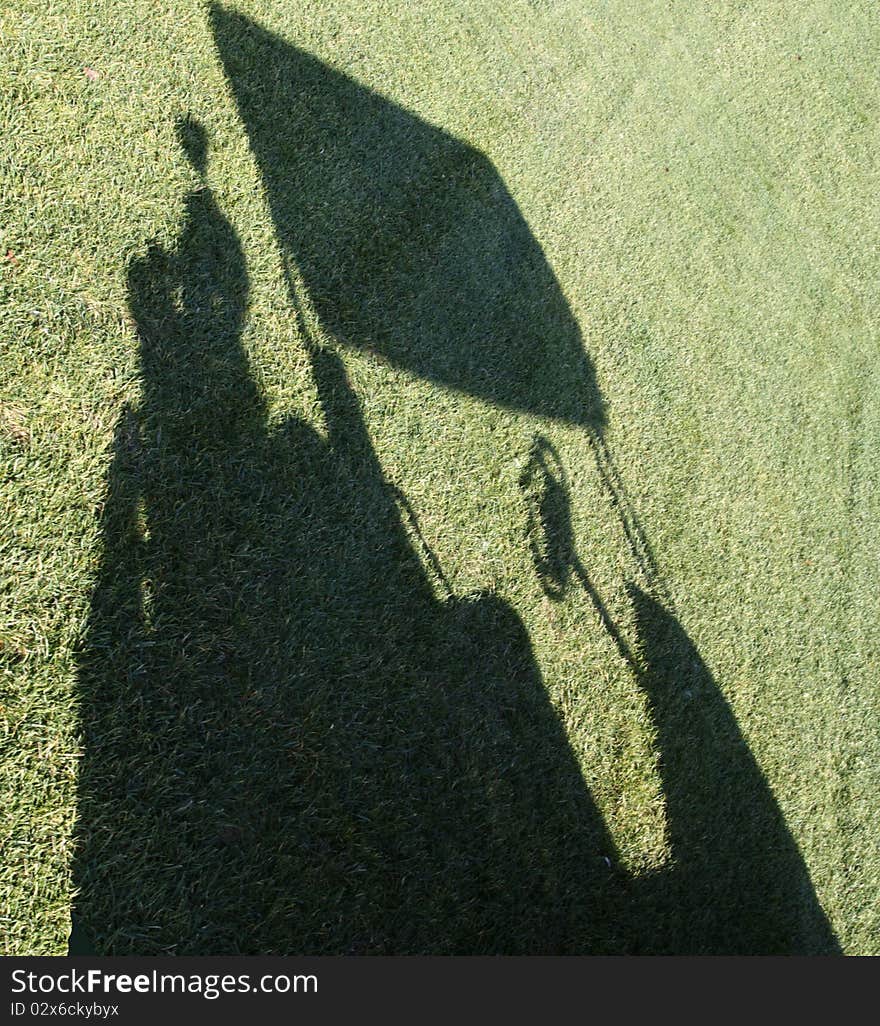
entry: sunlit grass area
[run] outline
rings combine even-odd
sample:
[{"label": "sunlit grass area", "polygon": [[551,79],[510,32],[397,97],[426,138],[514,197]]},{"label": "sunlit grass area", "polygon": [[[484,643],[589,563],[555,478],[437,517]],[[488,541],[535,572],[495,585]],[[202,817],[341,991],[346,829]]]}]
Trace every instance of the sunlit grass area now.
[{"label": "sunlit grass area", "polygon": [[871,3],[671,4],[487,2],[179,3],[21,3],[0,8],[0,737],[0,936],[4,953],[63,954],[74,918],[82,948],[109,953],[504,953],[709,951],[880,953],[878,470],[878,12]]}]

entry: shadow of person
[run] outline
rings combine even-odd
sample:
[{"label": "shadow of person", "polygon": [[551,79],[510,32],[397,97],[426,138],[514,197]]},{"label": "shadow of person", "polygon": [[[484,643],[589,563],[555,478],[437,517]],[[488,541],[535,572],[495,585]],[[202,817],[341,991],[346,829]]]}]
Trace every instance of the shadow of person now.
[{"label": "shadow of person", "polygon": [[[633,593],[641,631],[635,655],[607,612],[600,616],[651,697],[667,762],[671,835],[682,865],[648,880],[626,879],[542,683],[527,634],[513,610],[496,596],[436,594],[438,572],[407,499],[384,478],[338,352],[312,340],[298,318],[327,433],[295,418],[271,428],[242,344],[249,285],[240,241],[204,183],[187,197],[179,241],[171,251],[155,247],[129,271],[129,302],[140,340],[142,401],[119,420],[102,521],[103,552],[79,669],[84,742],[75,868],[76,922],[104,953],[545,953],[652,950],[801,949],[820,912],[799,856],[751,756],[732,752],[737,729],[704,668],[696,672],[720,732],[717,787],[694,782],[680,717],[662,704],[683,678],[680,659],[703,665],[665,604],[651,553],[604,439],[605,409],[580,333],[551,270],[496,171],[483,155],[240,17],[214,6],[211,17],[217,46],[264,182],[278,237],[290,264],[291,317],[306,298],[324,333],[343,348],[363,350],[440,385],[500,406],[584,427],[641,575],[649,582]],[[702,901],[734,900],[747,875],[730,849],[700,836],[727,809],[722,768],[729,763],[748,779],[740,795],[764,811],[737,820],[743,830],[769,829],[769,843],[751,835],[745,866],[762,852],[797,883],[757,872],[764,902],[761,922],[704,910]],[[564,538],[541,572],[577,580],[600,610],[601,598]],[[192,123],[181,126],[181,142],[198,171],[204,167],[205,135]],[[536,521],[570,538],[564,501],[555,519],[545,502]],[[798,908],[800,934],[781,910]],[[695,750],[706,750],[711,732],[696,735]]]},{"label": "shadow of person", "polygon": [[[625,507],[621,481],[606,481],[619,512],[643,583],[627,582],[635,616],[635,637],[631,644],[614,621],[575,550],[570,515],[570,493],[563,463],[549,440],[538,435],[520,481],[526,501],[526,539],[540,583],[547,597],[560,601],[575,583],[588,595],[601,626],[608,632],[647,698],[656,733],[671,852],[670,868],[634,880],[630,903],[616,912],[622,929],[631,939],[631,950],[640,953],[725,954],[839,953],[837,942],[813,890],[807,869],[779,808],[725,698],[695,646],[671,610],[653,564],[639,557],[646,547],[634,540],[644,536],[633,512]],[[602,474],[608,457],[599,452],[596,460]]]},{"label": "shadow of person", "polygon": [[[129,268],[129,301],[140,344],[141,402],[119,418],[101,526],[103,548],[79,670],[83,744],[75,866],[75,934],[104,954],[563,952],[609,944],[602,907],[614,890],[613,848],[547,697],[524,629],[509,605],[489,595],[438,597],[414,513],[404,497],[385,481],[340,358],[328,349],[306,342],[327,435],[297,418],[271,429],[241,341],[248,303],[249,280],[237,235],[204,182],[187,196],[179,240],[172,250],[154,246]],[[180,141],[198,172],[204,172],[206,144],[200,125],[184,121]]]}]

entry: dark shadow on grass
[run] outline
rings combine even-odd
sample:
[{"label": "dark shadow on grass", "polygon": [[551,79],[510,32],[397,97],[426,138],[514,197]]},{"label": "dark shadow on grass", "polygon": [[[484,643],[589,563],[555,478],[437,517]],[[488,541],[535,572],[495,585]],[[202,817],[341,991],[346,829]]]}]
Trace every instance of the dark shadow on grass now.
[{"label": "dark shadow on grass", "polygon": [[726,954],[840,953],[837,942],[816,897],[804,862],[764,777],[722,693],[698,651],[673,612],[638,521],[628,501],[619,475],[607,467],[611,455],[596,439],[599,472],[622,524],[642,586],[630,580],[627,587],[635,612],[635,636],[631,644],[613,618],[575,550],[572,532],[569,488],[563,463],[550,441],[538,435],[520,481],[527,507],[526,539],[542,589],[551,599],[561,600],[573,585],[584,590],[603,629],[607,631],[645,694],[655,726],[672,859],[669,869],[634,880],[630,904],[618,910],[618,925],[630,939],[629,950],[639,953]]},{"label": "dark shadow on grass", "polygon": [[[502,601],[487,595],[435,598],[430,579],[435,570],[405,496],[385,481],[340,358],[312,344],[308,349],[327,434],[295,418],[271,430],[241,342],[249,283],[239,240],[206,186],[189,194],[180,239],[171,251],[154,246],[129,272],[129,303],[139,333],[143,399],[118,424],[102,522],[103,555],[79,672],[85,755],[81,766],[74,947],[85,937],[100,953],[559,952],[599,943],[597,914],[613,884],[613,850],[544,688],[518,616]],[[187,125],[182,142],[198,168],[204,159],[198,126]]]},{"label": "dark shadow on grass", "polygon": [[[189,194],[179,241],[170,251],[155,246],[129,269],[129,302],[140,340],[143,400],[118,423],[102,521],[103,554],[79,668],[84,742],[75,871],[77,928],[101,953],[533,953],[834,948],[801,862],[748,750],[735,756],[736,727],[693,646],[652,590],[634,592],[642,656],[633,656],[571,546],[563,476],[552,502],[539,494],[558,459],[547,446],[533,475],[538,498],[533,551],[541,576],[561,594],[576,578],[648,691],[658,722],[673,839],[681,865],[650,880],[626,878],[542,683],[528,637],[514,611],[496,596],[436,596],[431,581],[443,580],[406,498],[384,478],[341,358],[312,340],[305,342],[327,434],[296,418],[272,428],[242,345],[249,284],[240,242],[206,186]],[[639,567],[652,574],[653,557],[604,441],[605,409],[574,318],[542,253],[492,164],[478,152],[242,18],[214,8],[216,42],[267,189],[279,240],[291,262],[291,317],[302,304],[298,280],[325,333],[436,383],[505,407],[583,426]],[[733,801],[756,804],[741,829],[762,825],[770,837],[739,851],[701,837]],[[778,849],[791,876],[763,875],[749,917],[728,912],[758,854]],[[714,766],[732,765],[743,779],[730,795],[691,777],[718,737]],[[691,680],[707,696],[697,726],[666,699]],[[198,125],[185,124],[181,144],[200,171],[206,147]]]},{"label": "dark shadow on grass", "polygon": [[421,377],[500,406],[601,429],[606,419],[592,364],[583,350],[580,331],[550,266],[498,172],[484,154],[267,31],[245,17],[214,6],[212,20],[217,46],[264,182],[279,240],[292,258],[323,326],[340,344],[370,353]]}]

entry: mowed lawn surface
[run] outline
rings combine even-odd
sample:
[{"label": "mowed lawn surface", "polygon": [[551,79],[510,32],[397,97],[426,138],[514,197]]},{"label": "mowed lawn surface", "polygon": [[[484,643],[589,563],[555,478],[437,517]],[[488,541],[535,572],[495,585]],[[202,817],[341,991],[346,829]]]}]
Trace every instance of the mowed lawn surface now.
[{"label": "mowed lawn surface", "polygon": [[[880,363],[878,351],[880,12],[869,2],[674,4],[478,2],[190,3],[22,1],[0,7],[0,951],[63,954],[74,903],[91,946],[121,953],[336,950],[544,950],[721,950],[729,914],[732,950],[831,950],[818,907],[844,953],[880,954],[880,602]],[[742,925],[735,909],[767,906],[771,894],[781,907]],[[371,211],[370,232],[348,212]]]}]

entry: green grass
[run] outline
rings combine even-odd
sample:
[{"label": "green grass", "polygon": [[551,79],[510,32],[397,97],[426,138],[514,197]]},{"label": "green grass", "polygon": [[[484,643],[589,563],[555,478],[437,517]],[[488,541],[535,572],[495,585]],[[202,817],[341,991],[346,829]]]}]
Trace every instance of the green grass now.
[{"label": "green grass", "polygon": [[[869,3],[679,5],[603,3],[238,3],[225,12],[197,3],[21,3],[0,7],[0,705],[3,754],[0,802],[0,948],[8,954],[65,952],[72,908],[93,946],[118,953],[274,951],[880,951],[878,659],[878,330],[878,11]],[[201,124],[208,146],[204,177],[196,165]]]}]

